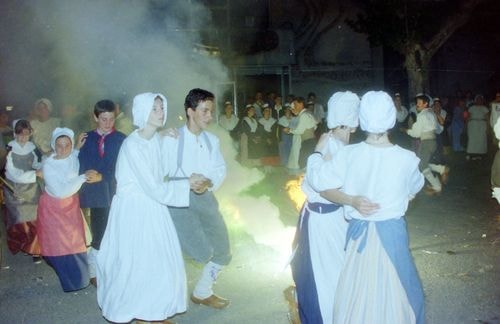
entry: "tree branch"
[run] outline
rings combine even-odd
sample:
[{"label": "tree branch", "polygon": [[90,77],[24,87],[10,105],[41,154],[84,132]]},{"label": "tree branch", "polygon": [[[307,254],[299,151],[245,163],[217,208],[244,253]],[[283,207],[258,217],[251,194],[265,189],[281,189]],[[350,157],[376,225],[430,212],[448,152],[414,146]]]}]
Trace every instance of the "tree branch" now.
[{"label": "tree branch", "polygon": [[453,15],[448,17],[444,25],[434,37],[424,45],[427,50],[428,57],[432,57],[447,40],[452,36],[455,31],[466,23],[469,19],[474,8],[485,0],[466,0],[462,2],[462,3],[457,13]]},{"label": "tree branch", "polygon": [[346,10],[342,5],[339,9],[338,15],[335,17],[328,23],[317,32],[315,33],[313,37],[309,39],[304,48],[304,49],[306,53],[310,51],[314,47],[321,37],[335,26],[344,18]]}]

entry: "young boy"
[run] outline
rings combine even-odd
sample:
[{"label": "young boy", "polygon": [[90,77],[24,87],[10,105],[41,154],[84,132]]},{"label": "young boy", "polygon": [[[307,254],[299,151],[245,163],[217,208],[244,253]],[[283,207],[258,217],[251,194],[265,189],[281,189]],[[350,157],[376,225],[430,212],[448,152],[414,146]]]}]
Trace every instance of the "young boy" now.
[{"label": "young boy", "polygon": [[[429,98],[425,95],[418,95],[416,98],[416,108],[418,112],[417,119],[410,129],[406,131],[408,135],[415,138],[419,138],[421,142],[417,154],[420,159],[419,168],[426,180],[430,183],[430,187],[426,188],[425,192],[429,195],[439,194],[442,189],[442,184],[446,184],[448,177],[449,167],[443,165],[431,164],[430,161],[437,149],[436,134],[438,132],[439,128],[437,119],[433,111],[429,106]],[[433,171],[439,173],[441,177],[441,180],[434,176]]]},{"label": "young boy", "polygon": [[80,172],[87,170],[93,169],[97,171],[101,181],[94,183],[84,183],[80,192],[80,204],[81,208],[90,208],[90,214],[92,239],[91,248],[88,255],[90,282],[95,286],[97,285],[95,271],[95,260],[96,254],[99,250],[102,237],[104,233],[108,219],[109,210],[113,196],[116,190],[115,167],[119,151],[123,141],[126,136],[114,128],[115,118],[115,104],[110,100],[101,100],[94,105],[94,119],[97,124],[97,128],[86,133],[86,141],[79,154]]},{"label": "young boy", "polygon": [[228,234],[225,222],[219,210],[218,203],[213,192],[221,185],[226,175],[226,165],[221,152],[219,140],[215,135],[205,130],[212,120],[215,98],[211,92],[201,89],[192,89],[186,97],[184,104],[187,118],[187,124],[179,129],[179,135],[177,139],[166,136],[163,140],[163,154],[170,158],[164,161],[167,171],[177,170],[173,173],[167,173],[171,177],[185,177],[194,173],[203,175],[206,179],[202,186],[191,191],[189,199],[189,207],[185,208],[168,207],[179,238],[183,252],[199,262],[205,264],[201,277],[197,283],[190,299],[194,304],[202,304],[213,308],[220,309],[229,305],[229,300],[218,296],[214,293],[212,288],[222,268],[230,262],[231,256]]}]

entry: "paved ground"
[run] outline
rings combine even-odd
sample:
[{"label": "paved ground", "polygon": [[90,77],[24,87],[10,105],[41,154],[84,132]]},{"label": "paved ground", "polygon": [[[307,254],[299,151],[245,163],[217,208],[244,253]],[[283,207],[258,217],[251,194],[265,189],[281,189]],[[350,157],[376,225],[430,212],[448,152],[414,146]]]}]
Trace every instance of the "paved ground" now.
[{"label": "paved ground", "polygon": [[[500,237],[499,232],[500,209],[494,200],[490,199],[489,180],[491,157],[482,161],[466,162],[463,154],[450,157],[452,169],[449,183],[440,196],[430,197],[420,194],[412,203],[407,215],[412,251],[425,288],[428,323],[500,323],[499,251]],[[219,279],[216,289],[220,295],[230,298],[232,302],[229,308],[219,311],[191,304],[187,312],[174,318],[179,323],[287,323],[287,307],[282,292],[291,282],[289,271],[281,271],[283,255],[268,246],[256,243],[244,224],[235,225],[231,219],[230,230],[234,258]],[[105,323],[96,302],[96,290],[92,287],[73,293],[62,293],[55,273],[45,264],[34,265],[28,256],[9,254],[2,240],[3,258],[0,273],[0,323]],[[272,203],[279,207],[280,217],[285,225],[294,225],[297,215],[284,190],[287,176],[279,171],[266,176],[264,180],[246,192],[251,196],[269,195]],[[201,269],[187,260],[188,284],[190,288]],[[288,245],[287,239],[279,239],[284,245]],[[270,230],[263,225],[262,231]]]}]

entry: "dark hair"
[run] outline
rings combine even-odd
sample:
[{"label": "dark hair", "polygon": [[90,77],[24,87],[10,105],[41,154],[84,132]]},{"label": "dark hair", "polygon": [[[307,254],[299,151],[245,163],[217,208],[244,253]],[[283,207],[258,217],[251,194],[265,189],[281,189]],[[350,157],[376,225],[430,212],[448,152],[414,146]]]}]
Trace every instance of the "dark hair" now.
[{"label": "dark hair", "polygon": [[106,99],[105,99],[97,102],[94,107],[94,113],[95,117],[99,117],[100,114],[106,112],[115,112],[115,104],[113,101]]},{"label": "dark hair", "polygon": [[425,95],[417,95],[415,99],[416,101],[420,99],[421,100],[428,104],[429,104],[430,100],[429,102],[429,97]]},{"label": "dark hair", "polygon": [[59,136],[55,139],[54,144],[54,146],[57,141],[58,140],[62,138],[68,138],[68,139],[72,144],[73,146],[73,142],[69,136],[65,134]]},{"label": "dark hair", "polygon": [[308,98],[312,96],[316,98],[316,94],[314,92],[310,92],[308,95]]},{"label": "dark hair", "polygon": [[17,134],[21,134],[24,129],[28,129],[31,133],[32,132],[32,128],[29,121],[27,120],[21,119],[17,121],[14,127],[14,133]]},{"label": "dark hair", "polygon": [[214,94],[206,90],[198,88],[197,88],[190,90],[188,94],[185,99],[184,105],[186,113],[186,117],[187,115],[187,109],[190,108],[194,110],[195,110],[199,103],[205,101],[214,101],[215,97]]},{"label": "dark hair", "polygon": [[294,97],[293,101],[296,101],[305,105],[305,99],[302,97]]}]

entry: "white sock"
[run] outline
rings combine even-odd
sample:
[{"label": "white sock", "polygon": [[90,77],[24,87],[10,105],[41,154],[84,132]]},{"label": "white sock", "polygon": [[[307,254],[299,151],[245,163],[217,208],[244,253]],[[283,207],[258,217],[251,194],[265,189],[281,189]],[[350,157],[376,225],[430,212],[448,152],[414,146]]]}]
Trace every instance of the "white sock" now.
[{"label": "white sock", "polygon": [[97,254],[99,250],[89,247],[87,253],[88,268],[89,272],[89,277],[92,278],[96,277],[96,262]]},{"label": "white sock", "polygon": [[216,280],[219,274],[223,267],[223,266],[217,264],[210,261],[205,266],[202,272],[202,274],[194,289],[193,294],[196,298],[203,299],[210,297],[213,293],[212,287]]},{"label": "white sock", "polygon": [[424,176],[429,182],[433,190],[440,191],[442,190],[441,184],[440,180],[436,177],[435,177],[430,168],[428,168],[424,170],[423,169],[422,173]]},{"label": "white sock", "polygon": [[430,169],[434,172],[436,172],[440,174],[441,176],[444,173],[445,169],[445,165],[437,164],[429,164]]}]

